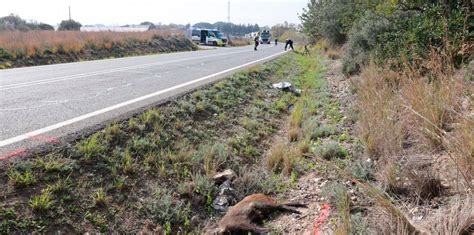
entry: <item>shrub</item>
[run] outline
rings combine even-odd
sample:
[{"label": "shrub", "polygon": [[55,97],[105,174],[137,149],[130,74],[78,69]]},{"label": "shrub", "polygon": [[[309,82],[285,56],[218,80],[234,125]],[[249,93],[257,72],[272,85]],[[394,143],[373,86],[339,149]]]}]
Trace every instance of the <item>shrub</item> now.
[{"label": "shrub", "polygon": [[80,31],[80,29],[82,26],[82,24],[71,19],[69,20],[65,20],[61,21],[61,22],[58,29],[60,31]]},{"label": "shrub", "polygon": [[319,138],[323,138],[328,137],[332,135],[336,134],[337,131],[335,127],[333,126],[329,126],[326,125],[315,128],[312,132],[311,137],[312,140],[315,140]]},{"label": "shrub", "polygon": [[343,60],[343,67],[342,69],[344,74],[348,75],[359,72],[361,67],[369,62],[371,52],[379,43],[383,43],[377,38],[382,34],[390,29],[390,22],[385,18],[367,10],[363,17],[359,19],[357,23],[354,24],[350,32],[350,36],[347,44],[347,48]]},{"label": "shrub", "polygon": [[158,187],[151,198],[150,198],[144,202],[145,204],[144,208],[148,216],[155,221],[161,224],[171,223],[172,224],[181,222],[182,218],[182,212],[186,209],[186,205],[181,201],[173,199],[172,193],[169,189],[165,188]]},{"label": "shrub", "polygon": [[196,161],[204,163],[204,168],[206,175],[210,176],[213,174],[228,161],[229,151],[227,145],[218,142],[211,144],[204,144],[199,146],[198,151],[195,152],[193,157]]},{"label": "shrub", "polygon": [[331,142],[327,144],[318,148],[317,151],[318,155],[327,160],[335,159],[336,158],[340,158],[340,159],[344,158],[348,156],[348,151],[337,143],[338,142]]},{"label": "shrub", "polygon": [[360,180],[369,180],[373,179],[374,175],[373,174],[373,166],[372,162],[360,160],[356,160],[351,167],[352,175],[356,178]]}]

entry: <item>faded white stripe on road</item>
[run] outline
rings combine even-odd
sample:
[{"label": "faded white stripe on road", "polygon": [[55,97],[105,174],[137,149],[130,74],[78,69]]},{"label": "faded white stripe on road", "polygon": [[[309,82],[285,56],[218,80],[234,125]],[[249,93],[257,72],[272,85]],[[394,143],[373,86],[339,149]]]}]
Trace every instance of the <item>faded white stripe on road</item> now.
[{"label": "faded white stripe on road", "polygon": [[168,88],[143,96],[127,101],[96,111],[71,119],[62,122],[46,127],[29,132],[15,137],[0,141],[0,147],[2,147],[15,143],[22,141],[31,137],[43,134],[47,132],[55,130],[65,126],[70,125],[89,118],[130,105],[151,98],[164,94],[168,92],[189,86],[199,82],[207,80],[217,76],[221,75],[261,62],[286,53],[286,50],[261,59],[257,60],[235,67],[216,73],[188,82]]}]

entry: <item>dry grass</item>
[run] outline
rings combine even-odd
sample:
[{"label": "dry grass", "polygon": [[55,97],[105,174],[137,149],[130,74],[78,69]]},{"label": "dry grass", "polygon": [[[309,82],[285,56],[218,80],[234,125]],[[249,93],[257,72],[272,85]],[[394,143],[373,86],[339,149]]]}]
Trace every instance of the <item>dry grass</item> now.
[{"label": "dry grass", "polygon": [[0,48],[11,52],[20,51],[28,55],[34,55],[38,51],[43,51],[47,49],[53,50],[57,50],[61,48],[66,52],[80,52],[86,45],[92,45],[101,48],[111,48],[116,43],[120,43],[129,40],[144,41],[149,40],[156,35],[166,37],[175,33],[160,31],[134,32],[90,32],[68,31],[39,31],[17,32],[6,31],[4,32],[0,32]]},{"label": "dry grass", "polygon": [[273,146],[267,159],[267,165],[268,169],[275,171],[279,169],[281,166],[284,160],[285,154],[285,147],[286,147],[284,143],[277,143],[277,144]]},{"label": "dry grass", "polygon": [[[410,179],[412,193],[418,193],[420,197],[430,198],[439,191],[439,179],[433,176],[421,175],[420,180],[401,171],[402,175],[398,175],[394,168],[402,156],[442,152],[449,155],[457,167],[451,173],[459,173],[466,189],[472,187],[471,182],[474,168],[473,119],[469,115],[472,111],[472,96],[474,88],[465,78],[451,68],[447,59],[443,59],[442,55],[432,52],[429,61],[419,61],[414,65],[410,65],[400,72],[395,72],[383,69],[379,69],[373,65],[368,66],[362,71],[361,78],[357,85],[359,114],[358,121],[359,133],[364,141],[367,153],[373,158],[378,159],[380,163],[378,168],[382,175],[381,179],[388,189],[396,189],[399,182],[393,179],[398,177]],[[406,165],[412,165],[417,159],[408,158]],[[414,171],[426,172],[430,169],[414,169]],[[420,192],[412,189],[420,189]]]},{"label": "dry grass", "polygon": [[474,225],[474,200],[472,196],[467,196],[466,198],[456,197],[452,200],[453,202],[446,208],[444,208],[438,212],[435,218],[430,224],[433,229],[432,230],[433,234],[469,234],[469,229],[471,229],[471,233]]},{"label": "dry grass", "polygon": [[252,43],[252,41],[248,39],[231,39],[233,40],[229,40],[229,45],[236,47],[240,46],[244,46],[251,45]]},{"label": "dry grass", "polygon": [[298,141],[298,135],[299,131],[298,128],[294,127],[293,127],[289,130],[288,134],[288,138],[290,142],[294,142]]}]

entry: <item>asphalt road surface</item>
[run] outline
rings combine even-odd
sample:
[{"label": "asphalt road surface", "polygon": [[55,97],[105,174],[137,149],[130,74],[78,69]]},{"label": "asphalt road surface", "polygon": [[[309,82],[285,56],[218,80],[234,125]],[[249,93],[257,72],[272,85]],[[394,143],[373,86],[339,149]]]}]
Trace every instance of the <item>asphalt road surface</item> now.
[{"label": "asphalt road surface", "polygon": [[219,80],[247,67],[273,59],[284,54],[283,46],[262,45],[257,52],[251,47],[223,48],[199,51],[103,60],[0,70],[0,160],[23,154],[29,149],[47,144],[56,144],[73,135],[119,118],[188,91]]}]

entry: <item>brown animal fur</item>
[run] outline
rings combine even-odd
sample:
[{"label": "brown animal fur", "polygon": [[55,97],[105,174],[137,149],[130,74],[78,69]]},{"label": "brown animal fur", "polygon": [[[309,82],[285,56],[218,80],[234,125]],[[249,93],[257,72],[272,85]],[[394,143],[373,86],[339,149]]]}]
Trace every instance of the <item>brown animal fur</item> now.
[{"label": "brown animal fur", "polygon": [[294,208],[297,207],[305,207],[305,205],[300,203],[279,203],[270,197],[263,194],[254,194],[244,198],[242,201],[231,207],[225,215],[214,228],[208,230],[207,234],[248,234],[248,232],[258,234],[267,232],[267,230],[257,224],[261,222],[272,213],[277,211],[282,212],[301,213]]}]

